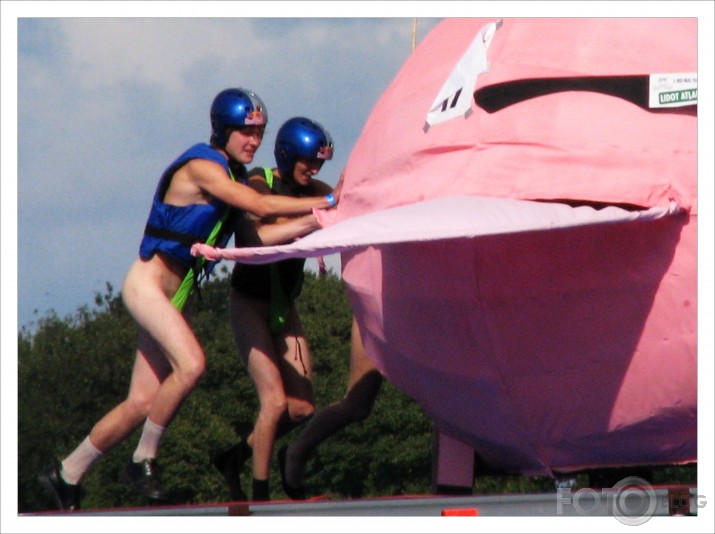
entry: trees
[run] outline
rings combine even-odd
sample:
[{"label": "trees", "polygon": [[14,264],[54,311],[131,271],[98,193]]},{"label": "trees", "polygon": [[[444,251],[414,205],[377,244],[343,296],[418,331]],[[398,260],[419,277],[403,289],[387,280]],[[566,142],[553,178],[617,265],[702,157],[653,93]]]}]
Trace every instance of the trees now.
[{"label": "trees", "polygon": [[[40,319],[34,332],[23,330],[18,335],[18,504],[20,513],[47,509],[51,505],[37,483],[37,474],[52,457],[63,458],[86,436],[94,422],[125,396],[135,351],[136,326],[109,283],[102,294],[96,294],[94,307],[84,306],[72,316],[61,318],[52,312]],[[227,301],[229,282],[225,266],[203,287],[191,321],[207,356],[207,369],[198,386],[187,399],[163,439],[160,462],[166,486],[175,490],[182,503],[224,502],[231,499],[221,475],[211,466],[211,455],[236,443],[237,433],[250,428],[257,412],[257,395],[236,350],[229,327]],[[308,468],[306,483],[310,491],[327,492],[336,497],[352,497],[429,492],[430,482],[431,425],[417,404],[386,382],[370,418],[347,428],[322,444]],[[320,278],[306,271],[306,282],[298,303],[313,355],[317,406],[342,398],[347,384],[351,313],[340,278],[331,274]],[[140,430],[105,456],[84,479],[84,509],[144,505],[148,503],[126,490],[117,477],[127,459],[132,455]],[[276,498],[284,497],[275,460],[271,478],[271,495]],[[245,468],[243,486],[250,489],[250,468]],[[278,446],[296,436],[289,433]]]}]

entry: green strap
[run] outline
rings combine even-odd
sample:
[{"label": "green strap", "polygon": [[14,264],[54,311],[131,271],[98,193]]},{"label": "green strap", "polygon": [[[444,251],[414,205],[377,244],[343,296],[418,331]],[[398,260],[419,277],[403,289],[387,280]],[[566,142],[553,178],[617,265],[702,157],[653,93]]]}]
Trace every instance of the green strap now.
[{"label": "green strap", "polygon": [[181,284],[173,296],[171,300],[172,305],[178,310],[183,311],[189,296],[193,292],[195,281],[195,277],[193,268],[190,268],[183,279]]},{"label": "green strap", "polygon": [[[290,300],[283,290],[279,274],[279,265],[273,262],[270,266],[270,292],[269,315],[269,325],[271,332],[275,334],[281,332],[285,326],[290,308]],[[264,166],[264,174],[266,182],[270,189],[273,190],[274,176],[271,168]]]},{"label": "green strap", "polygon": [[[179,311],[183,311],[189,297],[193,292],[197,285],[198,274],[203,269],[206,262],[206,258],[200,255],[196,261],[194,266],[189,269],[181,283],[171,300],[172,305]],[[213,246],[231,210],[231,206],[228,206],[212,230],[205,242],[208,246]],[[229,168],[229,175],[232,181],[236,181],[230,169]]]},{"label": "green strap", "polygon": [[274,173],[273,175],[272,169],[268,167],[264,167],[264,173],[267,185],[268,185],[271,190],[273,187]]},{"label": "green strap", "polygon": [[270,268],[271,283],[270,292],[269,315],[269,326],[272,333],[276,334],[282,331],[285,326],[290,308],[290,302],[282,287],[279,274],[279,267],[277,263],[271,263]]}]

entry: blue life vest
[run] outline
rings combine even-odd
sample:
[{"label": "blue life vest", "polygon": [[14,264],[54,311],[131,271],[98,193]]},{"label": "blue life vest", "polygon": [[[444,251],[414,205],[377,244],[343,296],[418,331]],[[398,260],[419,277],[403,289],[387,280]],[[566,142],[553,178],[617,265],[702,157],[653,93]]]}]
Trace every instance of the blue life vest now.
[{"label": "blue life vest", "polygon": [[[191,246],[197,242],[204,242],[229,206],[216,198],[210,204],[194,204],[186,206],[175,206],[164,203],[163,199],[173,176],[178,169],[192,159],[203,159],[219,163],[230,177],[230,171],[226,157],[210,145],[203,143],[199,143],[190,148],[177,158],[164,172],[157,187],[139,250],[139,254],[142,259],[149,259],[157,252],[162,252],[189,267],[194,266],[196,259],[190,253]],[[230,237],[230,229],[228,229],[214,246],[224,246]]]}]

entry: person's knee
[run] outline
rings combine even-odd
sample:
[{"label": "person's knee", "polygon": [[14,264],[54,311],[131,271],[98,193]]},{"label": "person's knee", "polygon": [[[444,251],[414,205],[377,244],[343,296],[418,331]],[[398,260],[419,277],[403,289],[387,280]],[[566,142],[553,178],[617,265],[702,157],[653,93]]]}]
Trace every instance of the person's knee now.
[{"label": "person's knee", "polygon": [[190,390],[194,388],[205,371],[206,364],[203,354],[196,356],[185,362],[173,371],[185,390]]},{"label": "person's knee", "polygon": [[295,403],[290,403],[288,407],[289,415],[291,421],[297,424],[312,416],[315,411],[315,407],[313,403],[307,402],[297,402]]},{"label": "person's knee", "polygon": [[261,408],[260,406],[261,415],[269,421],[276,424],[284,415],[288,410],[288,403],[284,396],[273,395],[267,398],[261,399]]},{"label": "person's knee", "polygon": [[124,408],[126,411],[126,418],[132,420],[136,420],[138,421],[146,418],[150,411],[156,396],[156,392],[147,393],[132,391],[124,403]]},{"label": "person's knee", "polygon": [[341,402],[344,410],[350,414],[349,416],[352,422],[358,422],[368,418],[372,411],[382,383],[382,376],[376,371],[372,371],[363,376],[348,392]]}]

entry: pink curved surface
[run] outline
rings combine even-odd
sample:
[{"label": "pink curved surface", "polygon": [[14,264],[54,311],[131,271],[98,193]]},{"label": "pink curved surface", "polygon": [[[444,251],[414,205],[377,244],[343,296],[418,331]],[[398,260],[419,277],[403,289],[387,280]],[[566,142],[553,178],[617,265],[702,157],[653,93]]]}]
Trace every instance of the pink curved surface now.
[{"label": "pink curved surface", "polygon": [[[653,207],[675,201],[686,212],[657,220],[447,240],[383,245],[343,253],[343,275],[370,353],[389,379],[419,402],[441,431],[471,445],[489,465],[531,475],[615,465],[696,461],[696,307],[696,257],[697,215],[696,116],[692,113],[655,113],[616,97],[590,92],[564,92],[533,98],[490,114],[472,104],[472,114],[436,124],[424,132],[425,115],[446,78],[479,30],[494,19],[461,19],[442,22],[417,48],[376,105],[348,162],[340,205],[329,224],[386,208],[453,195],[469,195],[527,200],[571,200]],[[503,81],[535,77],[696,73],[696,19],[505,19],[486,50],[490,69],[478,77],[475,89]]]}]

